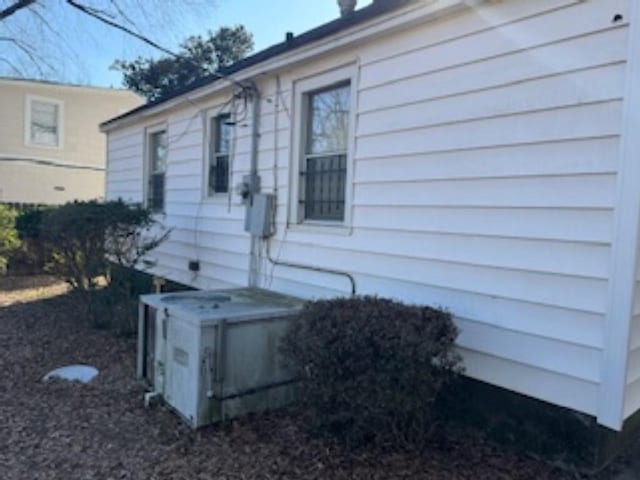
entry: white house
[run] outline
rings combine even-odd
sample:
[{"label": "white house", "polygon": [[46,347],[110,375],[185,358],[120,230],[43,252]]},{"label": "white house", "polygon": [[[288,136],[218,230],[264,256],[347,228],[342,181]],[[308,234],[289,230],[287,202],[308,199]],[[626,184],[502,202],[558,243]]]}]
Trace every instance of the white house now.
[{"label": "white house", "polygon": [[[452,311],[461,330],[459,345],[469,377],[585,414],[609,430],[618,431],[640,407],[640,295],[637,266],[640,182],[640,2],[633,0],[470,0],[380,1],[245,59],[224,72],[224,78],[211,78],[166,99],[136,109],[101,125],[108,138],[107,198],[149,203],[172,230],[171,239],[155,251],[153,273],[203,289],[217,289],[251,284],[307,298],[356,293],[388,296],[415,303],[442,305]],[[258,191],[275,197],[274,235],[249,235],[245,230],[246,209],[240,189],[250,198]]]}]

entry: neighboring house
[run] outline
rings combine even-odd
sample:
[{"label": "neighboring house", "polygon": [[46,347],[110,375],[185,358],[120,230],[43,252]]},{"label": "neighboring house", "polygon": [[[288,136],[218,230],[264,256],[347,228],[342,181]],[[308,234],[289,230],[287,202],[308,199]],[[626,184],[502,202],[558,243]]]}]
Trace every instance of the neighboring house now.
[{"label": "neighboring house", "polygon": [[99,123],[142,104],[142,99],[133,93],[125,90],[69,85],[48,82],[7,78],[0,78],[0,203],[47,204],[60,204],[72,200],[104,198],[105,140],[99,129]]},{"label": "neighboring house", "polygon": [[[640,291],[636,285],[640,182],[640,2],[630,0],[382,1],[259,53],[225,70],[227,79],[210,79],[167,99],[143,106],[101,125],[108,137],[107,197],[148,203],[173,230],[169,241],[155,251],[153,273],[206,290],[251,284],[309,298],[350,294],[352,277],[357,293],[390,296],[409,302],[444,306],[452,311],[461,330],[459,344],[469,377],[579,412],[615,432],[640,409]],[[245,233],[245,205],[237,190],[251,191],[253,166],[260,177],[260,192],[275,195],[274,235],[263,238]],[[199,261],[198,271],[189,270],[189,261]]]}]

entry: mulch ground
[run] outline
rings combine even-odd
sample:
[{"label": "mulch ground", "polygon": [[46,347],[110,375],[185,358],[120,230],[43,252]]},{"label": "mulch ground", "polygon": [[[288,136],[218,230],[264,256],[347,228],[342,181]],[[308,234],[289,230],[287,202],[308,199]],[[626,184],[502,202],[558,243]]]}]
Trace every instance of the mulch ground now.
[{"label": "mulch ground", "polygon": [[[109,332],[90,330],[63,284],[39,276],[30,280],[0,280],[0,480],[201,479],[424,479],[559,480],[580,478],[536,461],[509,453],[485,441],[479,432],[453,435],[421,454],[373,452],[369,451],[349,452],[335,445],[307,438],[294,417],[281,413],[254,416],[222,426],[193,431],[184,426],[172,412],[161,406],[144,409],[142,399],[144,389],[135,378],[135,341],[113,337]],[[92,364],[101,372],[91,384],[85,385],[60,381],[41,382],[43,375],[57,367],[74,363]],[[607,472],[603,478],[615,478],[615,469]]]}]

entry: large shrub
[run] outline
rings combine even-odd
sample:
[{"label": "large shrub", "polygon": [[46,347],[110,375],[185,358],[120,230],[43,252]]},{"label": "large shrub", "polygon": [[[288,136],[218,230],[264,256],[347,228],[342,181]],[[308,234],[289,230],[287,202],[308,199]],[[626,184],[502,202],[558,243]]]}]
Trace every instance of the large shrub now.
[{"label": "large shrub", "polygon": [[[53,254],[48,267],[49,271],[67,281],[85,304],[89,316],[95,326],[113,327],[117,330],[131,330],[134,320],[122,312],[128,310],[132,295],[132,276],[124,274],[111,277],[109,273],[113,265],[125,272],[132,271],[147,253],[166,239],[168,232],[159,226],[148,209],[130,205],[119,200],[102,203],[96,201],[74,202],[44,212],[40,224],[40,239]],[[113,325],[114,321],[122,323]]]},{"label": "large shrub", "polygon": [[459,370],[460,359],[453,349],[457,331],[448,312],[427,307],[410,306],[386,299],[365,296],[312,302],[306,305],[299,319],[293,323],[283,341],[281,351],[287,366],[301,377],[300,398],[305,413],[304,418],[312,431],[336,436],[354,447],[371,442],[381,446],[420,447],[428,440],[434,426],[433,405],[443,385],[453,378]]},{"label": "large shrub", "polygon": [[9,254],[18,247],[20,243],[15,225],[16,214],[15,210],[8,206],[0,204],[0,274],[5,273]]},{"label": "large shrub", "polygon": [[120,200],[101,203],[96,201],[72,202],[45,212],[40,225],[40,236],[53,252],[53,257],[49,268],[51,272],[67,280],[76,291],[94,290],[98,278],[107,274],[111,262],[124,267],[135,267],[143,256],[164,240],[167,234],[154,235],[152,231],[156,223],[150,211],[142,207],[129,205]]}]

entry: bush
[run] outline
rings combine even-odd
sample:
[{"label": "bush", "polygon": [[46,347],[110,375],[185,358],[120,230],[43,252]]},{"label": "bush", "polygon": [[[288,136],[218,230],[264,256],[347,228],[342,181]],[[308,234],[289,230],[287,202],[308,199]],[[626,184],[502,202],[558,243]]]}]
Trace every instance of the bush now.
[{"label": "bush", "polygon": [[126,267],[135,267],[143,256],[162,242],[166,237],[166,233],[154,236],[151,230],[156,223],[150,211],[141,207],[127,205],[121,200],[102,203],[92,201],[68,203],[60,207],[46,211],[41,221],[40,234],[43,241],[54,252],[49,270],[67,281],[77,291],[93,290],[96,286],[96,279],[107,274],[111,262]]},{"label": "bush", "polygon": [[[137,266],[144,256],[167,238],[169,232],[160,228],[149,210],[138,206],[132,206],[120,201],[104,202],[89,201],[69,203],[57,208],[45,211],[40,224],[40,237],[45,246],[52,251],[52,259],[47,268],[50,272],[68,282],[87,308],[87,312],[95,327],[113,327],[113,322],[124,321],[123,330],[129,330],[132,320],[122,316],[122,311],[127,309],[123,304],[129,301],[133,281],[131,276],[123,275],[112,278],[109,274],[112,264],[127,271]],[[99,280],[107,281],[106,288]]]},{"label": "bush", "polygon": [[304,419],[312,432],[332,435],[355,447],[372,442],[379,446],[422,447],[429,438],[434,426],[433,405],[442,387],[459,372],[460,359],[453,349],[457,332],[449,313],[428,307],[410,306],[386,299],[365,296],[312,302],[306,305],[299,319],[292,324],[283,341],[281,351],[287,366],[301,378],[300,399],[305,412]]},{"label": "bush", "polygon": [[4,274],[6,271],[8,258],[12,251],[19,247],[20,244],[15,224],[16,214],[15,210],[5,205],[0,205],[0,274]]}]

